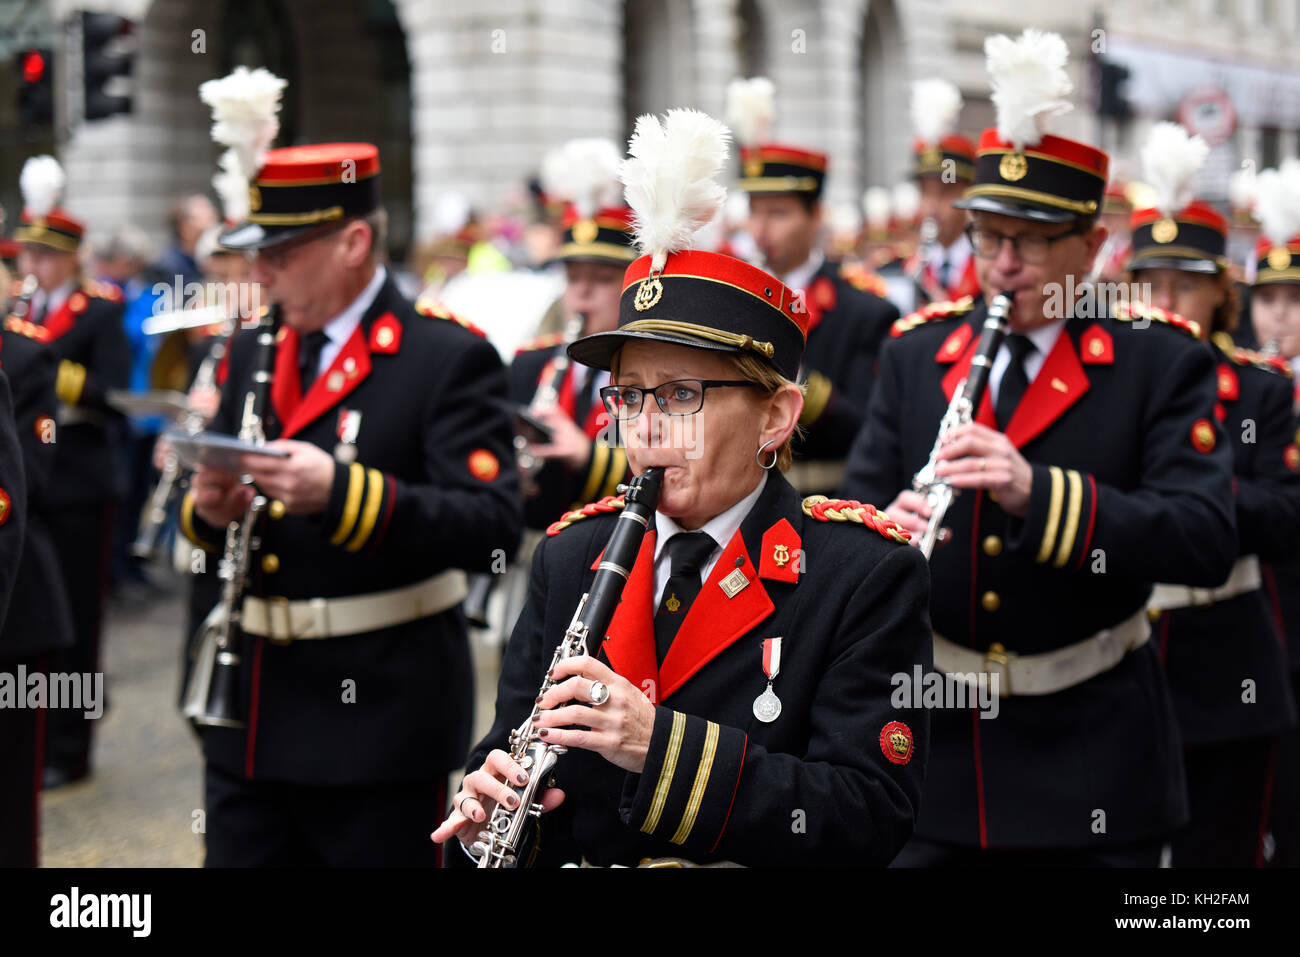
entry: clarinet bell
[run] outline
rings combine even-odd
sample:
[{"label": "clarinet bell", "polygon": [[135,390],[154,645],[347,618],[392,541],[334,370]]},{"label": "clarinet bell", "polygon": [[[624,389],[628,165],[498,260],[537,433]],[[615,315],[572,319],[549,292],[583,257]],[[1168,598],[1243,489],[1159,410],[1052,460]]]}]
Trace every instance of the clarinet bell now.
[{"label": "clarinet bell", "polygon": [[234,652],[219,650],[214,663],[205,706],[202,713],[195,716],[194,721],[198,726],[242,729],[246,726],[238,706],[238,678],[239,656]]}]

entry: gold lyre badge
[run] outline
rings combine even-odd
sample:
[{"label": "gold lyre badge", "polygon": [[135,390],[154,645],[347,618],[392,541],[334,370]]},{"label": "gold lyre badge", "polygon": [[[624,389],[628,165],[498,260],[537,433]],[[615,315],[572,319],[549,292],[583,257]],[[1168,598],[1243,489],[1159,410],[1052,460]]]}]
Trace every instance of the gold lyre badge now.
[{"label": "gold lyre badge", "polygon": [[783,567],[788,563],[790,556],[787,546],[783,544],[778,544],[774,546],[773,555],[773,560],[778,567]]},{"label": "gold lyre badge", "polygon": [[659,302],[663,292],[662,284],[658,277],[648,277],[640,283],[634,298],[634,308],[638,311],[645,311],[653,307]]}]

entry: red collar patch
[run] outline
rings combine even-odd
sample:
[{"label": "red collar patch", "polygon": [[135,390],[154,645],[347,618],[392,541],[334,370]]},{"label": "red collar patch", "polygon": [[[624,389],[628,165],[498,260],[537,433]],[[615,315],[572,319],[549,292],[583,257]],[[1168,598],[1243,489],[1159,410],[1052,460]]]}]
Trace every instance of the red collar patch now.
[{"label": "red collar patch", "polygon": [[1113,345],[1113,340],[1109,332],[1101,324],[1095,324],[1084,332],[1080,339],[1080,360],[1082,364],[1113,364],[1114,360]]},{"label": "red collar patch", "polygon": [[969,342],[973,334],[973,328],[967,324],[962,324],[949,335],[939,349],[935,357],[937,362],[945,364],[954,362],[959,358]]},{"label": "red collar patch", "polygon": [[369,342],[369,349],[372,353],[387,354],[396,354],[400,347],[402,332],[402,326],[393,314],[389,312],[378,318],[372,326]]},{"label": "red collar patch", "polygon": [[760,549],[760,563],[759,574],[760,578],[797,584],[803,561],[800,536],[786,518],[781,518],[764,533]]},{"label": "red collar patch", "polygon": [[1218,367],[1217,377],[1218,387],[1218,396],[1219,400],[1236,401],[1239,397],[1239,381],[1236,371],[1227,363],[1221,363]]}]

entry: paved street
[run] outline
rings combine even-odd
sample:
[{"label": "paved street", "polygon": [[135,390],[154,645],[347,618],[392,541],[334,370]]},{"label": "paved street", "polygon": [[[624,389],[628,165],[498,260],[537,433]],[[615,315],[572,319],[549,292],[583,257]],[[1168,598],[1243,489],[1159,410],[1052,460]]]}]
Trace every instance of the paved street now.
[{"label": "paved street", "polygon": [[[203,858],[202,836],[193,832],[195,810],[202,808],[201,765],[197,741],[175,707],[178,689],[185,581],[156,567],[150,571],[162,587],[148,598],[137,592],[128,600],[110,604],[104,666],[109,708],[95,730],[94,772],[88,780],[47,793],[43,801],[41,864],[48,867],[199,866]],[[482,729],[490,716],[497,652],[475,642],[478,682],[477,728]]]}]

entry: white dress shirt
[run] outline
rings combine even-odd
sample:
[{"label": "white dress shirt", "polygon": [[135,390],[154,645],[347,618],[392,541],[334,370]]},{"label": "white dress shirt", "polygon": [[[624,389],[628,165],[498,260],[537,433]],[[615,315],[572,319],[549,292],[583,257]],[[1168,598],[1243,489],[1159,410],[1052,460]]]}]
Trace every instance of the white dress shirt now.
[{"label": "white dress shirt", "polygon": [[933,275],[938,279],[942,276],[942,266],[946,259],[949,270],[944,278],[945,291],[960,279],[972,254],[972,246],[966,234],[962,232],[951,246],[945,247],[939,246],[938,243],[932,244],[927,253],[927,263]]},{"label": "white dress shirt", "polygon": [[[1066,320],[1062,319],[1049,324],[1038,327],[1023,334],[1035,345],[1035,350],[1027,355],[1024,360],[1024,367],[1028,382],[1032,383],[1055,344],[1064,327]],[[995,409],[1001,380],[1011,360],[1010,348],[1004,340],[997,353],[990,371],[988,385],[990,400]]]},{"label": "white dress shirt", "polygon": [[326,324],[323,329],[329,341],[322,348],[316,376],[323,374],[331,365],[360,323],[363,316],[373,303],[386,278],[385,266],[376,266],[375,274],[359,295],[340,313]]},{"label": "white dress shirt", "polygon": [[824,255],[819,249],[814,249],[808,260],[788,273],[780,277],[782,283],[789,289],[796,292],[806,292],[814,277],[825,261]]},{"label": "white dress shirt", "polygon": [[[703,525],[698,531],[708,533],[715,543],[715,548],[701,570],[701,584],[707,581],[723,550],[730,541],[754,505],[765,486],[768,477],[765,471],[755,489],[741,500]],[[671,561],[665,546],[672,536],[686,531],[677,522],[657,511],[655,515],[656,536],[654,573],[655,603],[657,607],[671,573]]]}]

